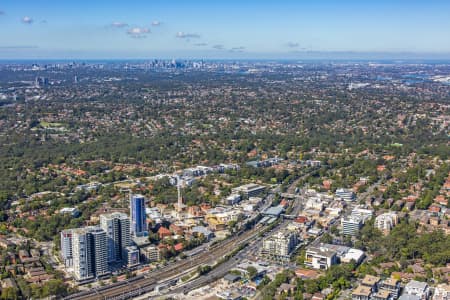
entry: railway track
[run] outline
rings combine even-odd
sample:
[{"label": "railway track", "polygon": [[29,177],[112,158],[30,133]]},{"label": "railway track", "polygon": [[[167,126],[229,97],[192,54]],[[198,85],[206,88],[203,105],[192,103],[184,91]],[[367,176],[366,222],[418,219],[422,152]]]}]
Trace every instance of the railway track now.
[{"label": "railway track", "polygon": [[[79,293],[68,296],[64,299],[71,300],[87,299],[92,300],[103,300],[108,299],[112,300],[127,299],[150,292],[161,282],[171,281],[170,278],[174,277],[178,277],[188,271],[201,265],[213,262],[226,255],[236,248],[250,240],[265,229],[265,227],[258,227],[242,233],[210,247],[209,251],[202,252],[195,255],[188,259],[174,263],[163,269],[151,272],[149,274],[136,277],[129,280]],[[174,282],[178,278],[173,278]]]}]

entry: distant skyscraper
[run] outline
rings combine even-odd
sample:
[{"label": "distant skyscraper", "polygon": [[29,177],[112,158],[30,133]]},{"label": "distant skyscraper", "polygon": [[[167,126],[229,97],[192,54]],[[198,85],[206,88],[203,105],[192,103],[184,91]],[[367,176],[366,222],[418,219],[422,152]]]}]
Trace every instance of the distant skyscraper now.
[{"label": "distant skyscraper", "polygon": [[130,202],[131,229],[131,234],[135,236],[144,236],[148,234],[147,229],[146,219],[145,204],[145,200],[144,196],[140,195],[131,195]]},{"label": "distant skyscraper", "polygon": [[72,230],[73,269],[75,278],[80,281],[89,279],[107,274],[108,270],[107,258],[108,254],[107,247],[107,239],[106,232],[99,227],[95,226],[80,228]]},{"label": "distant skyscraper", "polygon": [[117,261],[126,260],[126,248],[131,245],[130,228],[130,220],[125,213],[115,213],[100,215],[100,226],[106,233],[108,241],[108,262],[113,262]]}]

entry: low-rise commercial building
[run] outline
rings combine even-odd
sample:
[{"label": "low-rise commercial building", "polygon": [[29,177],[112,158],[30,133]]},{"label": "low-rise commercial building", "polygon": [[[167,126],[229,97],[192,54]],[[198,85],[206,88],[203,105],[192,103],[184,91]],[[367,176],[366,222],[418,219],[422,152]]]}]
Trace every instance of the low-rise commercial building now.
[{"label": "low-rise commercial building", "polygon": [[232,189],[232,193],[235,194],[239,194],[243,196],[243,198],[248,199],[249,197],[253,197],[258,195],[264,192],[266,188],[265,186],[254,184],[247,184]]},{"label": "low-rise commercial building", "polygon": [[311,246],[306,249],[305,263],[306,266],[308,266],[312,268],[325,270],[329,268],[333,265],[338,263],[337,254],[336,256],[336,251],[329,249],[325,247],[317,246]]}]

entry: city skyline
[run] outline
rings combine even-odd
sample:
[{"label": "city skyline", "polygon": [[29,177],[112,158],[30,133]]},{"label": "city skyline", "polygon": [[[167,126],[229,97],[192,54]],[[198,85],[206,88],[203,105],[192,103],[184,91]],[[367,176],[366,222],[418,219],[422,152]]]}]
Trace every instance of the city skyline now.
[{"label": "city skyline", "polygon": [[5,1],[0,4],[0,20],[2,39],[0,43],[0,59],[90,59],[168,58],[172,57],[183,58],[235,59],[262,58],[274,59],[331,58],[390,58],[401,59],[416,58],[450,59],[450,40],[444,38],[450,22],[445,13],[450,10],[450,3],[443,1],[378,1],[369,3],[349,0],[338,2],[323,0],[312,3],[299,3],[295,1],[248,1],[244,3],[236,1],[219,2],[193,1],[133,1],[129,2],[105,1],[68,3],[47,0],[38,2],[29,1]]}]

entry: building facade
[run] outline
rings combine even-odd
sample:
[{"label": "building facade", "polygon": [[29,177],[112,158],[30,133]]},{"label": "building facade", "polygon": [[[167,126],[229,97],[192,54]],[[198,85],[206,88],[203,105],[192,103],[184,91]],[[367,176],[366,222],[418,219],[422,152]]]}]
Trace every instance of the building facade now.
[{"label": "building facade", "polygon": [[75,229],[72,232],[73,269],[75,280],[82,281],[108,274],[108,267],[107,258],[108,254],[107,247],[107,239],[106,232],[99,227],[95,226]]},{"label": "building facade", "polygon": [[342,233],[345,235],[349,235],[353,236],[357,235],[359,231],[362,226],[362,222],[360,218],[351,216],[347,217],[345,217],[341,219]]},{"label": "building facade", "polygon": [[294,232],[289,230],[285,230],[276,233],[269,237],[264,240],[263,243],[262,254],[270,258],[277,260],[283,261],[287,261],[290,259],[290,255],[297,245],[298,241],[297,234]]},{"label": "building facade", "polygon": [[66,267],[72,267],[73,263],[73,259],[72,240],[72,230],[68,229],[70,230],[64,230],[60,233],[61,253],[61,257]]},{"label": "building facade", "polygon": [[144,236],[148,235],[146,220],[145,204],[145,200],[144,196],[140,195],[132,195],[130,199],[130,205],[131,227],[131,234],[134,236]]},{"label": "building facade", "polygon": [[126,261],[125,248],[131,245],[130,224],[130,220],[126,214],[117,212],[115,213],[100,215],[100,227],[105,231],[107,236],[108,252],[108,262]]},{"label": "building facade", "polygon": [[317,246],[311,246],[306,249],[305,261],[304,264],[312,268],[317,269],[325,270],[333,265],[338,263],[337,255],[336,251],[329,249],[325,247]]},{"label": "building facade", "polygon": [[398,221],[398,217],[396,213],[392,212],[387,212],[389,213],[384,213],[380,215],[375,218],[374,226],[384,233],[384,234],[388,234],[392,229],[393,227],[397,225]]},{"label": "building facade", "polygon": [[257,196],[265,191],[265,186],[263,186],[255,184],[247,184],[232,189],[232,193],[234,194],[238,194],[242,195],[244,199],[249,199],[247,198],[252,197]]}]

